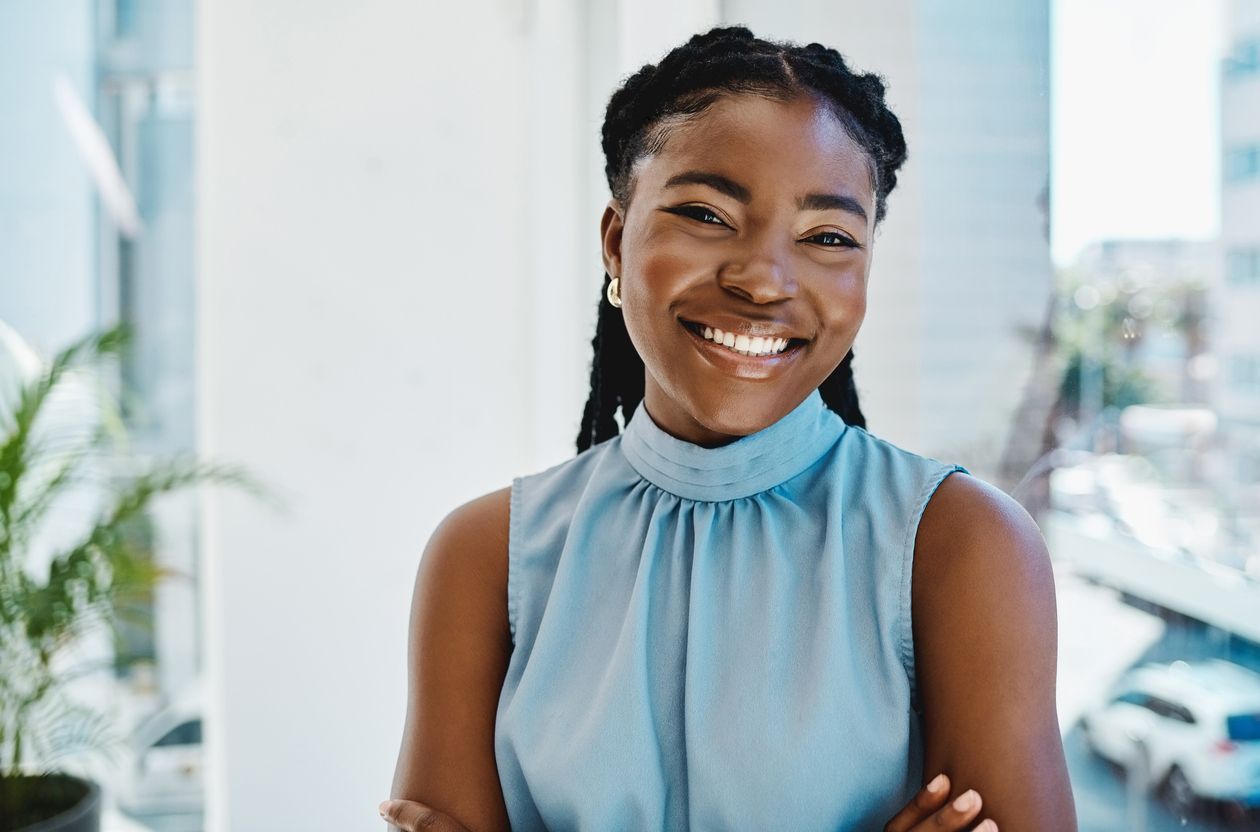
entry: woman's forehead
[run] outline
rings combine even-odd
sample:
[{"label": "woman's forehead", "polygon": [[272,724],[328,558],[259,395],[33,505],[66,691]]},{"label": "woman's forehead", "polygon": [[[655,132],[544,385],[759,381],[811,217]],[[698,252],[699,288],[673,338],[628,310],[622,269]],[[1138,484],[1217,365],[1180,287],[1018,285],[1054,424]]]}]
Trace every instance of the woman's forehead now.
[{"label": "woman's forehead", "polygon": [[782,102],[755,94],[725,95],[700,114],[665,127],[668,135],[660,151],[641,161],[636,172],[639,186],[662,191],[678,171],[711,170],[746,184],[754,197],[769,191],[816,189],[826,186],[845,190],[866,201],[873,195],[869,154],[851,138],[832,110],[812,97],[799,96]]}]

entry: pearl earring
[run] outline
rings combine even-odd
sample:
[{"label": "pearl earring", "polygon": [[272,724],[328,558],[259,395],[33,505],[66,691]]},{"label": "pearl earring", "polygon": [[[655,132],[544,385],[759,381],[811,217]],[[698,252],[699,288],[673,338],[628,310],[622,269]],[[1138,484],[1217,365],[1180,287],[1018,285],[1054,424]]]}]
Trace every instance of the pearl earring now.
[{"label": "pearl earring", "polygon": [[619,285],[620,277],[613,277],[610,282],[607,288],[607,297],[610,304],[615,307],[620,308],[622,304],[620,296]]}]

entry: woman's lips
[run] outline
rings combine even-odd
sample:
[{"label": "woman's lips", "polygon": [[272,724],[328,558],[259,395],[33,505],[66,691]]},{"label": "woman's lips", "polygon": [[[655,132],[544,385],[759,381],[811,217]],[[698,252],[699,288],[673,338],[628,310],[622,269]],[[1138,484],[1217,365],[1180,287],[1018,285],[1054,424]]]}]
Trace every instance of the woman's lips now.
[{"label": "woman's lips", "polygon": [[750,379],[762,379],[779,375],[802,353],[807,342],[801,339],[792,338],[783,352],[760,355],[747,355],[709,340],[692,328],[695,323],[680,319],[681,326],[696,345],[699,353],[710,365],[728,374]]}]

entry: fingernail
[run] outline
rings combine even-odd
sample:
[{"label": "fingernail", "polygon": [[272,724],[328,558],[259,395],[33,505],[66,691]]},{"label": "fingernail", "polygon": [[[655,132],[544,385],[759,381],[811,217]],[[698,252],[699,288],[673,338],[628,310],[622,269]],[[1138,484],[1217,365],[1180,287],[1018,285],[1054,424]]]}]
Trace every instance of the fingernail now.
[{"label": "fingernail", "polygon": [[939,774],[928,784],[927,788],[929,792],[938,792],[943,788],[946,779],[944,774]]},{"label": "fingernail", "polygon": [[382,818],[386,818],[390,809],[392,801],[387,800],[380,803],[378,807],[378,811]]},{"label": "fingernail", "polygon": [[960,811],[965,811],[971,809],[975,805],[976,793],[974,790],[969,790],[955,800],[953,807]]},{"label": "fingernail", "polygon": [[977,827],[977,832],[998,832],[998,828],[995,823],[990,819],[986,819],[981,825]]}]

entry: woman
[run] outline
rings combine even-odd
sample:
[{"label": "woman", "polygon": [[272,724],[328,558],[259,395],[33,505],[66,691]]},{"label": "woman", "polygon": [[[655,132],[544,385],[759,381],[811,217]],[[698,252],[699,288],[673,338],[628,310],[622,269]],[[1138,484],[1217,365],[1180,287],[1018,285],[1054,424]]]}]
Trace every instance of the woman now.
[{"label": "woman", "polygon": [[575,457],[459,507],[440,524],[421,559],[412,607],[408,716],[386,819],[403,829],[964,829],[1075,830],[1075,814],[1055,708],[1056,609],[1049,558],[1035,522],[1011,497],[955,466],[909,452],[867,433],[854,388],[851,348],[863,320],[875,235],[907,149],[879,76],[853,73],[835,49],[763,41],[741,26],[702,33],[629,78],[609,101],[602,137],[611,197],[601,222],[605,273],[588,401]]}]

